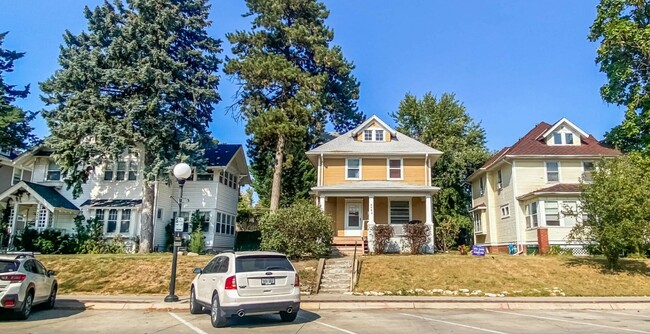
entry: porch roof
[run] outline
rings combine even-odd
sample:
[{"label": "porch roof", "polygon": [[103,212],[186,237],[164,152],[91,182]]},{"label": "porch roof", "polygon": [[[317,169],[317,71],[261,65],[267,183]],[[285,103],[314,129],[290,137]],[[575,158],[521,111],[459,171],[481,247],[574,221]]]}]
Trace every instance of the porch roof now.
[{"label": "porch roof", "polygon": [[0,200],[3,200],[17,191],[22,189],[34,197],[51,211],[55,209],[60,209],[74,211],[80,211],[77,207],[61,194],[53,187],[34,183],[26,181],[22,181],[3,192],[0,196]]},{"label": "porch roof", "polygon": [[138,206],[142,204],[142,199],[96,199],[90,200],[90,199],[81,204],[82,207],[88,206],[89,207],[131,207]]},{"label": "porch roof", "polygon": [[313,187],[311,191],[318,192],[338,191],[355,192],[365,192],[369,191],[380,192],[408,192],[431,193],[439,191],[440,187],[414,185],[391,181],[356,181],[358,182],[334,185]]},{"label": "porch roof", "polygon": [[521,196],[517,197],[518,200],[524,200],[540,196],[559,195],[581,195],[580,184],[555,184],[555,185],[548,187],[540,189],[534,191]]}]

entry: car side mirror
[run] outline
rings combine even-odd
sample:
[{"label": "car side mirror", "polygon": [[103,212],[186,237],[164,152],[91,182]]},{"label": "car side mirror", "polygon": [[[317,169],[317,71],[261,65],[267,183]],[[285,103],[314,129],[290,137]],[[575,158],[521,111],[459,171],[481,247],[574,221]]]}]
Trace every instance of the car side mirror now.
[{"label": "car side mirror", "polygon": [[47,272],[47,276],[50,277],[55,275],[55,271],[52,270],[48,270]]},{"label": "car side mirror", "polygon": [[195,268],[193,271],[193,273],[198,275],[201,274],[202,274],[202,269],[200,268]]}]

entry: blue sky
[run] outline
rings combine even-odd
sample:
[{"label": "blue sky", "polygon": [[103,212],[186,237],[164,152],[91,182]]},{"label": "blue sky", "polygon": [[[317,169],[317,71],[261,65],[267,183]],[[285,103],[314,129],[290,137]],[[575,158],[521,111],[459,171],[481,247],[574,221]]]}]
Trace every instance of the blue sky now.
[{"label": "blue sky", "polygon": [[[335,32],[335,44],[341,45],[345,56],[357,66],[354,73],[361,83],[360,109],[368,115],[376,114],[393,126],[389,113],[396,111],[400,101],[407,92],[420,96],[429,91],[437,95],[447,92],[455,92],[473,118],[481,123],[487,132],[488,146],[492,151],[512,144],[540,121],[552,123],[564,116],[599,139],[623,118],[622,109],[602,102],[598,88],[607,80],[594,62],[596,45],[585,38],[595,15],[596,0],[567,1],[563,0],[490,1],[480,0],[437,1],[359,0],[350,1],[328,0],[326,4],[331,12],[327,23]],[[39,97],[38,83],[49,77],[58,68],[57,59],[64,29],[77,33],[87,28],[83,14],[84,5],[95,6],[102,1],[78,0],[22,0],[4,2],[0,14],[0,31],[9,31],[3,47],[27,53],[17,62],[15,72],[7,75],[7,82],[20,85],[31,84],[31,95],[26,99],[18,101],[18,105],[28,110],[40,110],[45,107]],[[230,46],[225,39],[225,32],[249,28],[248,19],[240,16],[247,11],[243,0],[212,1],[210,34],[224,41],[224,55],[229,54]],[[242,125],[225,113],[236,89],[231,79],[222,73],[219,91],[223,101],[215,107],[211,131],[221,142],[244,143],[246,138]],[[41,118],[33,123],[37,135],[43,137],[49,132]]]}]

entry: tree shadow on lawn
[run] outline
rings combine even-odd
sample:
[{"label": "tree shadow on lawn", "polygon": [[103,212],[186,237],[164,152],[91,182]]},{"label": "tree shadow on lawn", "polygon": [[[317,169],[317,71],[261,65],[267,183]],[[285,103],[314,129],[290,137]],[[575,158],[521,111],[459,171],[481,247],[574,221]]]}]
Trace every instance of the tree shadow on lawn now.
[{"label": "tree shadow on lawn", "polygon": [[619,274],[624,273],[633,275],[650,276],[650,268],[646,262],[640,259],[623,258],[619,260],[619,267],[613,270],[608,269],[607,262],[605,258],[585,257],[569,257],[565,262],[566,267],[587,267],[599,269],[602,274]]}]

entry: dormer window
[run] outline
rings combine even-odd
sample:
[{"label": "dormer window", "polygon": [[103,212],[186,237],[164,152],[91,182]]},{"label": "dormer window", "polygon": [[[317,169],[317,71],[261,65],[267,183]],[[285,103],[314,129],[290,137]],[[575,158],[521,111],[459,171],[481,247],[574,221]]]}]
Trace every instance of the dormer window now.
[{"label": "dormer window", "polygon": [[51,181],[59,181],[61,176],[60,168],[59,167],[55,162],[51,161],[50,161],[48,165],[48,168],[46,176],[46,180]]},{"label": "dormer window", "polygon": [[384,131],[382,130],[375,130],[375,140],[378,141],[384,141]]},{"label": "dormer window", "polygon": [[571,133],[565,133],[565,144],[570,145],[574,144],[573,143],[573,134]]},{"label": "dormer window", "polygon": [[562,134],[558,132],[554,132],[553,134],[554,142],[555,145],[561,145],[562,143]]},{"label": "dormer window", "polygon": [[364,141],[372,141],[373,137],[373,131],[371,130],[364,130]]}]

